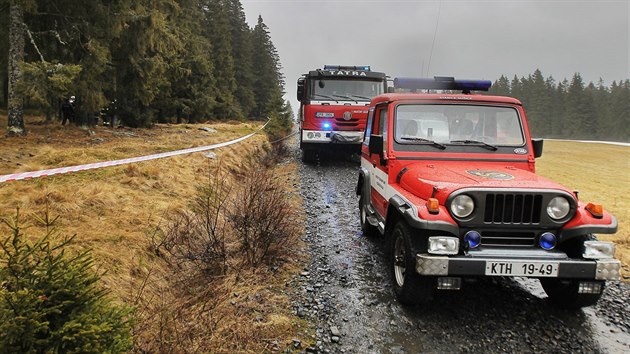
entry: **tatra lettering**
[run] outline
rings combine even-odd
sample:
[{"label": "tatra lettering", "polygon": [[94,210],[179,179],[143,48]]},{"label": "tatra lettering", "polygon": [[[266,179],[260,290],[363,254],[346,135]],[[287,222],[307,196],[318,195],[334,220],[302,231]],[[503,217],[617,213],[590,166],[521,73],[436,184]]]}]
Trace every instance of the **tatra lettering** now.
[{"label": "tatra lettering", "polygon": [[330,75],[343,76],[367,76],[365,72],[355,71],[345,71],[341,70],[337,71],[330,70],[326,72]]}]

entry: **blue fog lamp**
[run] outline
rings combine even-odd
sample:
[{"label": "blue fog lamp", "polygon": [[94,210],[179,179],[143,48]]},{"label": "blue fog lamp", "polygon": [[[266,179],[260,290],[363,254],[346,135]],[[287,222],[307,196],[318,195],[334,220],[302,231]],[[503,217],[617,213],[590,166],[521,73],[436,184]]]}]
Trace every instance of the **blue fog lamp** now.
[{"label": "blue fog lamp", "polygon": [[539,239],[539,243],[540,247],[546,250],[550,250],[556,247],[557,241],[556,237],[553,233],[547,232],[546,232],[541,235]]},{"label": "blue fog lamp", "polygon": [[322,125],[322,129],[325,130],[330,130],[332,127],[331,123],[327,122],[324,122]]},{"label": "blue fog lamp", "polygon": [[479,232],[475,231],[469,231],[465,234],[464,238],[464,242],[466,242],[471,250],[479,246],[481,242],[481,236]]}]

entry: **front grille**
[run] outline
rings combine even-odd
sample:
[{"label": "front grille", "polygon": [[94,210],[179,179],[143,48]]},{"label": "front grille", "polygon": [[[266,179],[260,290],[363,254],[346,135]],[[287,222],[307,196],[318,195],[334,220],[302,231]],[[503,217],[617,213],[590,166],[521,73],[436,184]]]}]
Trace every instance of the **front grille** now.
[{"label": "front grille", "polygon": [[486,197],[484,219],[484,223],[503,224],[536,224],[540,223],[543,196],[539,194],[502,194],[488,193]]},{"label": "front grille", "polygon": [[344,128],[353,127],[357,127],[359,124],[359,119],[354,118],[349,120],[346,120],[342,118],[335,118],[334,125],[338,127],[346,127]]},{"label": "front grille", "polygon": [[531,232],[495,231],[481,231],[481,244],[484,246],[517,246],[530,247],[535,245],[535,233]]}]

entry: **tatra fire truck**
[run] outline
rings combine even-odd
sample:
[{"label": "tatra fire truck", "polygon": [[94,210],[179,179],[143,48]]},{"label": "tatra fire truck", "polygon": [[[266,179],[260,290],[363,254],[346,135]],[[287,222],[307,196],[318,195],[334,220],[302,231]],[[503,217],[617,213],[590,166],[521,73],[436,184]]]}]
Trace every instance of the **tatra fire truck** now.
[{"label": "tatra fire truck", "polygon": [[595,235],[616,233],[617,221],[601,204],[579,200],[577,192],[535,174],[535,159],[542,154],[543,140],[531,138],[523,105],[516,98],[475,94],[470,91],[489,89],[491,81],[458,80],[438,77],[434,79],[394,79],[395,90],[446,90],[450,93],[394,93],[377,96],[371,101],[361,155],[361,167],[356,191],[359,197],[360,223],[364,234],[384,234],[389,244],[389,266],[393,287],[400,302],[410,305],[429,300],[435,290],[459,290],[466,279],[482,277],[522,277],[537,278],[551,301],[563,306],[575,307],[592,306],[600,297],[607,280],[618,280],[620,276],[620,261],[614,258],[614,243],[598,241]]},{"label": "tatra fire truck", "polygon": [[329,149],[349,148],[359,151],[365,128],[365,123],[368,111],[367,107],[372,98],[385,92],[387,87],[387,79],[384,73],[371,71],[370,66],[351,66],[325,65],[323,69],[317,69],[301,76],[297,82],[297,98],[300,102],[299,118],[300,122],[300,144],[305,162],[311,162],[318,151]]}]

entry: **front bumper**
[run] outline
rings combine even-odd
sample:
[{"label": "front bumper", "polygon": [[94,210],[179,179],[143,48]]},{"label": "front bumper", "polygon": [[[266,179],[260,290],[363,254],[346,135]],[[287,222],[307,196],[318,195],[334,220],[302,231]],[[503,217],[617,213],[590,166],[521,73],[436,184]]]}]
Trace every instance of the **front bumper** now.
[{"label": "front bumper", "polygon": [[[490,252],[476,252],[477,254],[470,255],[444,256],[439,256],[427,254],[416,254],[416,270],[419,275],[464,277],[493,276],[487,272],[489,264],[498,262],[509,263],[521,263],[526,262],[534,264],[546,262],[559,264],[556,277],[565,279],[569,278],[591,280],[619,280],[621,261],[614,259],[596,260],[574,259],[562,257],[563,253],[549,254],[553,257],[544,257],[542,252],[519,252],[512,256]],[[535,275],[514,275],[528,277],[539,277]],[[496,275],[506,276],[504,273]]]},{"label": "front bumper", "polygon": [[364,132],[358,131],[329,131],[307,130],[302,130],[302,143],[329,143],[352,144],[361,144],[363,137]]}]

